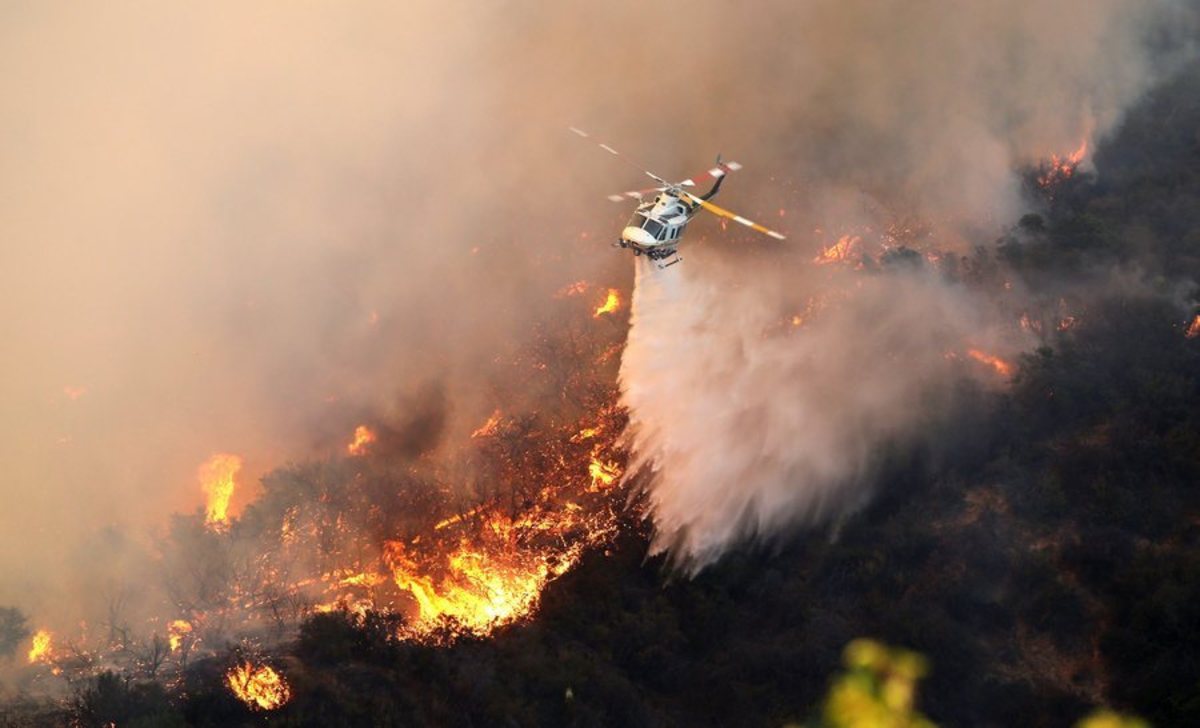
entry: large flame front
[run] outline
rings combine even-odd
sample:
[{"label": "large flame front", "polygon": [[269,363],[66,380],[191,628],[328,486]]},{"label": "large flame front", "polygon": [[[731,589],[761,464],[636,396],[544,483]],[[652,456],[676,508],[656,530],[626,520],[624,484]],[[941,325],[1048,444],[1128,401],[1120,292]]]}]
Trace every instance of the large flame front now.
[{"label": "large flame front", "polygon": [[52,636],[49,630],[39,630],[33,635],[31,647],[27,656],[27,660],[29,664],[48,660],[52,641]]},{"label": "large flame front", "polygon": [[283,676],[266,664],[257,665],[247,660],[229,670],[226,676],[227,683],[235,696],[251,707],[266,710],[276,709],[287,703],[291,696],[291,691]]},{"label": "large flame front", "polygon": [[235,488],[235,475],[241,469],[243,461],[241,457],[233,454],[217,453],[199,468],[197,476],[207,497],[205,524],[214,530],[223,529],[229,525],[228,509],[229,503]]}]

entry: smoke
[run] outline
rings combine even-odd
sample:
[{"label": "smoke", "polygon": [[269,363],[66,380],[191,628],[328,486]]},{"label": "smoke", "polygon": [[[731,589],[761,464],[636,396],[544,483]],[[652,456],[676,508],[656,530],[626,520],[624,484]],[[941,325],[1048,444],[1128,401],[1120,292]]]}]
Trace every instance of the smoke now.
[{"label": "smoke", "polygon": [[[631,473],[648,469],[647,513],[655,528],[655,551],[668,551],[685,570],[698,571],[743,538],[773,539],[794,526],[832,520],[860,507],[871,495],[873,469],[891,446],[906,446],[931,434],[952,411],[954,383],[965,373],[996,382],[996,354],[1009,358],[1033,342],[1016,325],[1022,292],[969,290],[919,262],[860,272],[819,267],[800,255],[741,255],[693,256],[682,266],[661,270],[646,260],[638,267],[632,326],[620,373],[624,400],[630,411]],[[860,254],[872,241],[938,253],[988,241],[1022,209],[1020,167],[1108,132],[1169,54],[1152,59],[1146,35],[1176,13],[1169,4],[1089,3],[1013,3],[986,5],[927,3],[812,3],[794,12],[804,40],[793,53],[779,56],[781,112],[792,121],[788,169],[804,175],[796,215],[822,240],[841,240]]]},{"label": "smoke", "polygon": [[[620,3],[459,5],[420,3],[258,8],[219,1],[189,8],[133,2],[8,4],[0,13],[0,333],[8,354],[0,364],[0,604],[14,604],[51,625],[74,625],[97,592],[141,589],[167,513],[203,507],[195,469],[215,451],[244,457],[231,507],[235,513],[255,496],[255,479],[282,462],[341,453],[355,425],[370,422],[397,452],[427,456],[477,427],[502,397],[552,407],[557,391],[525,373],[480,381],[479,372],[524,342],[545,299],[580,277],[604,287],[628,282],[629,261],[604,247],[627,211],[608,207],[603,197],[636,181],[563,130],[568,123],[595,129],[663,175],[680,177],[703,169],[718,150],[747,165],[720,200],[754,219],[786,206],[791,259],[749,268],[738,255],[749,244],[699,221],[690,232],[698,250],[670,292],[641,287],[626,376],[643,451],[662,475],[653,493],[664,536],[693,544],[707,556],[740,532],[746,507],[720,495],[735,484],[713,476],[667,481],[679,457],[693,475],[716,452],[749,452],[756,440],[779,462],[758,462],[776,495],[751,499],[765,528],[855,502],[833,484],[855,476],[873,443],[904,428],[930,377],[906,370],[885,386],[883,361],[849,364],[899,339],[907,368],[925,365],[946,337],[919,325],[903,336],[862,321],[877,313],[896,328],[917,318],[974,319],[961,294],[919,278],[870,283],[861,301],[820,326],[820,339],[848,339],[834,348],[757,338],[767,318],[807,284],[801,269],[827,231],[878,223],[901,211],[930,221],[943,239],[955,239],[1020,207],[1012,163],[1074,148],[1082,133],[1103,134],[1154,77],[1142,39],[1169,22],[1173,3],[1078,0],[997,3],[822,1],[741,6]],[[670,363],[697,408],[724,422],[716,438],[699,427],[675,428],[674,400],[633,365],[671,357],[644,348],[691,346]],[[796,478],[820,475],[819,505],[783,504],[779,516],[762,516]],[[832,448],[807,464],[784,456],[785,444],[811,435]],[[828,381],[840,366],[856,368],[862,402],[841,411],[850,385]],[[746,401],[735,427],[722,416],[719,386],[734,387]],[[672,328],[704,311],[704,352]],[[824,391],[771,388],[786,371],[824,382]],[[804,406],[787,415],[762,392],[791,392]],[[652,294],[672,302],[658,313],[643,304]],[[736,506],[699,516],[704,501]]]},{"label": "smoke", "polygon": [[638,266],[632,326],[621,370],[624,399],[631,412],[631,442],[636,458],[629,471],[644,465],[654,471],[647,497],[658,549],[669,549],[684,566],[697,570],[747,534],[764,538],[793,523],[811,523],[855,509],[869,494],[870,475],[885,445],[909,445],[948,410],[953,379],[962,372],[962,356],[969,347],[1010,350],[1016,342],[993,322],[1000,320],[964,288],[946,283],[928,268],[907,266],[870,276],[848,269],[797,268],[787,280],[811,299],[794,323],[779,313],[788,296],[772,297],[770,281],[718,279],[695,266],[662,270],[645,261]]}]

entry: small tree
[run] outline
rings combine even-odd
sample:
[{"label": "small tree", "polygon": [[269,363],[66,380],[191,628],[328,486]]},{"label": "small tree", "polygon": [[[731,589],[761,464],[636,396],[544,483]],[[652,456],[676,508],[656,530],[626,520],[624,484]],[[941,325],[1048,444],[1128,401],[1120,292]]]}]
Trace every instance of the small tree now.
[{"label": "small tree", "polygon": [[27,617],[15,607],[0,607],[0,657],[9,657],[15,652],[17,648],[31,633],[27,625]]}]

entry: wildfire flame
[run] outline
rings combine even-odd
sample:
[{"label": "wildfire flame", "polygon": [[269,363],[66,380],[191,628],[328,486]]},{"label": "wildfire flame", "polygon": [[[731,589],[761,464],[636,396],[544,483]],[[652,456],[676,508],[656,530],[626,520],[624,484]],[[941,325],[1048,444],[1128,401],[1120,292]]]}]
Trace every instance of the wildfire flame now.
[{"label": "wildfire flame", "polygon": [[582,429],[571,438],[571,442],[576,443],[595,438],[602,432],[603,428],[599,426],[595,427],[588,427]]},{"label": "wildfire flame", "polygon": [[1197,314],[1188,327],[1185,332],[1185,336],[1188,338],[1193,338],[1200,337],[1200,314]]},{"label": "wildfire flame", "polygon": [[600,306],[596,308],[593,317],[598,318],[603,315],[612,313],[618,310],[621,304],[620,295],[618,289],[609,288],[607,292],[605,301]]},{"label": "wildfire flame", "polygon": [[[544,586],[573,567],[589,548],[610,538],[616,530],[615,510],[605,492],[620,479],[620,465],[609,458],[605,442],[594,445],[574,473],[570,469],[560,472],[565,482],[546,485],[519,515],[511,515],[496,504],[478,507],[438,522],[430,540],[386,541],[383,558],[396,586],[408,593],[416,604],[417,614],[402,631],[401,638],[436,643],[452,639],[458,635],[484,635],[499,627],[530,617],[536,611]],[[578,434],[587,430],[619,432],[619,428],[598,424],[578,430],[564,441],[578,444]],[[576,495],[588,502],[587,507],[563,496],[562,485],[576,483]],[[591,482],[582,477],[584,462]]]},{"label": "wildfire flame", "polygon": [[[295,475],[306,496],[299,502],[264,503],[259,518],[233,530],[229,509],[242,457],[216,453],[196,471],[208,501],[192,518],[213,531],[203,542],[166,540],[171,569],[186,569],[196,547],[242,552],[263,547],[234,574],[205,583],[203,595],[188,594],[186,618],[157,621],[176,662],[202,648],[209,658],[232,639],[255,639],[264,624],[295,626],[309,613],[342,610],[363,616],[372,611],[407,615],[395,638],[440,645],[462,637],[485,636],[498,627],[532,618],[547,584],[571,569],[587,553],[613,540],[622,514],[621,471],[626,456],[618,439],[627,421],[615,384],[606,383],[622,350],[620,327],[591,325],[587,320],[622,308],[619,290],[592,287],[583,280],[565,288],[563,296],[606,296],[599,309],[588,299],[563,305],[580,319],[572,332],[587,337],[569,364],[583,374],[564,383],[564,396],[573,409],[545,418],[496,409],[467,439],[446,445],[452,457],[469,457],[481,466],[463,483],[462,470],[422,463],[398,494],[413,503],[412,513],[392,521],[378,503],[375,479],[389,476],[334,461]],[[267,710],[286,704],[292,693],[283,677],[256,657],[243,657],[225,673],[230,691],[253,708]],[[122,664],[115,647],[86,648],[73,640],[70,662],[51,652],[49,631],[37,635],[29,658],[72,670],[72,678],[90,675],[99,665]],[[349,458],[369,450],[377,434],[365,425],[355,428],[353,440],[336,445],[336,454]],[[76,652],[92,658],[86,665],[73,659]],[[546,366],[534,357],[531,365],[540,370]]]},{"label": "wildfire flame", "polygon": [[291,696],[291,691],[283,676],[266,664],[255,665],[248,660],[230,669],[226,675],[227,683],[235,696],[251,707],[266,710],[274,710],[287,703]]},{"label": "wildfire flame", "polygon": [[205,524],[214,530],[221,530],[229,525],[228,505],[235,488],[235,476],[242,466],[242,457],[231,454],[220,453],[214,455],[198,469],[197,476],[207,497]]},{"label": "wildfire flame", "polygon": [[1060,157],[1056,154],[1051,156],[1049,163],[1044,167],[1044,171],[1037,178],[1038,185],[1044,189],[1053,188],[1067,179],[1071,178],[1086,155],[1089,147],[1088,140],[1084,138],[1077,149],[1065,157]]},{"label": "wildfire flame", "polygon": [[27,658],[29,664],[33,664],[40,661],[46,661],[49,657],[52,639],[51,633],[47,630],[39,630],[33,635],[32,640],[31,648],[28,653]]},{"label": "wildfire flame", "polygon": [[502,415],[501,411],[497,408],[479,428],[472,432],[471,437],[473,439],[490,436],[495,434],[498,428]]},{"label": "wildfire flame", "polygon": [[457,514],[442,520],[435,524],[434,528],[435,532],[459,523],[466,519],[474,516],[483,510],[483,506],[477,506],[462,514]]},{"label": "wildfire flame", "polygon": [[830,246],[822,248],[821,252],[814,258],[814,262],[821,265],[846,261],[857,249],[861,243],[861,237],[848,234],[840,237],[837,242]]},{"label": "wildfire flame", "polygon": [[597,490],[612,485],[620,475],[620,470],[618,466],[612,463],[608,463],[601,461],[598,457],[593,457],[589,465],[588,471],[592,481],[592,490]]},{"label": "wildfire flame", "polygon": [[1002,376],[1007,377],[1011,376],[1013,369],[1012,364],[996,356],[977,349],[969,349],[966,354],[973,359],[994,369],[996,373]]},{"label": "wildfire flame", "polygon": [[188,637],[193,631],[192,625],[186,620],[178,619],[171,622],[168,626],[168,641],[171,652],[178,651],[183,644],[186,637]]},{"label": "wildfire flame", "polygon": [[360,456],[366,454],[369,445],[376,441],[376,435],[367,425],[360,425],[355,428],[352,440],[347,446],[347,453],[352,456]]},{"label": "wildfire flame", "polygon": [[414,624],[415,636],[431,631],[441,622],[451,622],[465,632],[483,634],[494,628],[511,622],[531,612],[544,585],[552,575],[550,565],[546,563],[524,563],[518,554],[509,554],[511,560],[497,558],[497,554],[486,554],[464,539],[455,550],[446,556],[443,566],[444,576],[436,581],[425,569],[406,553],[403,543],[394,541],[387,544],[387,557],[396,585],[410,593],[418,604],[419,615]]}]

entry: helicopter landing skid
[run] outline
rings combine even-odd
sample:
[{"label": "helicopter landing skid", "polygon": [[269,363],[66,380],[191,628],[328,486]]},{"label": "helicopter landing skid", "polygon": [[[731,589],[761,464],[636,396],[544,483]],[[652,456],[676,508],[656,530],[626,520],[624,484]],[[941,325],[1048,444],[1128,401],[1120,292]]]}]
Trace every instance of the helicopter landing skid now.
[{"label": "helicopter landing skid", "polygon": [[659,269],[664,269],[681,262],[682,258],[679,256],[676,248],[668,249],[652,249],[646,251],[646,256],[656,263]]}]

